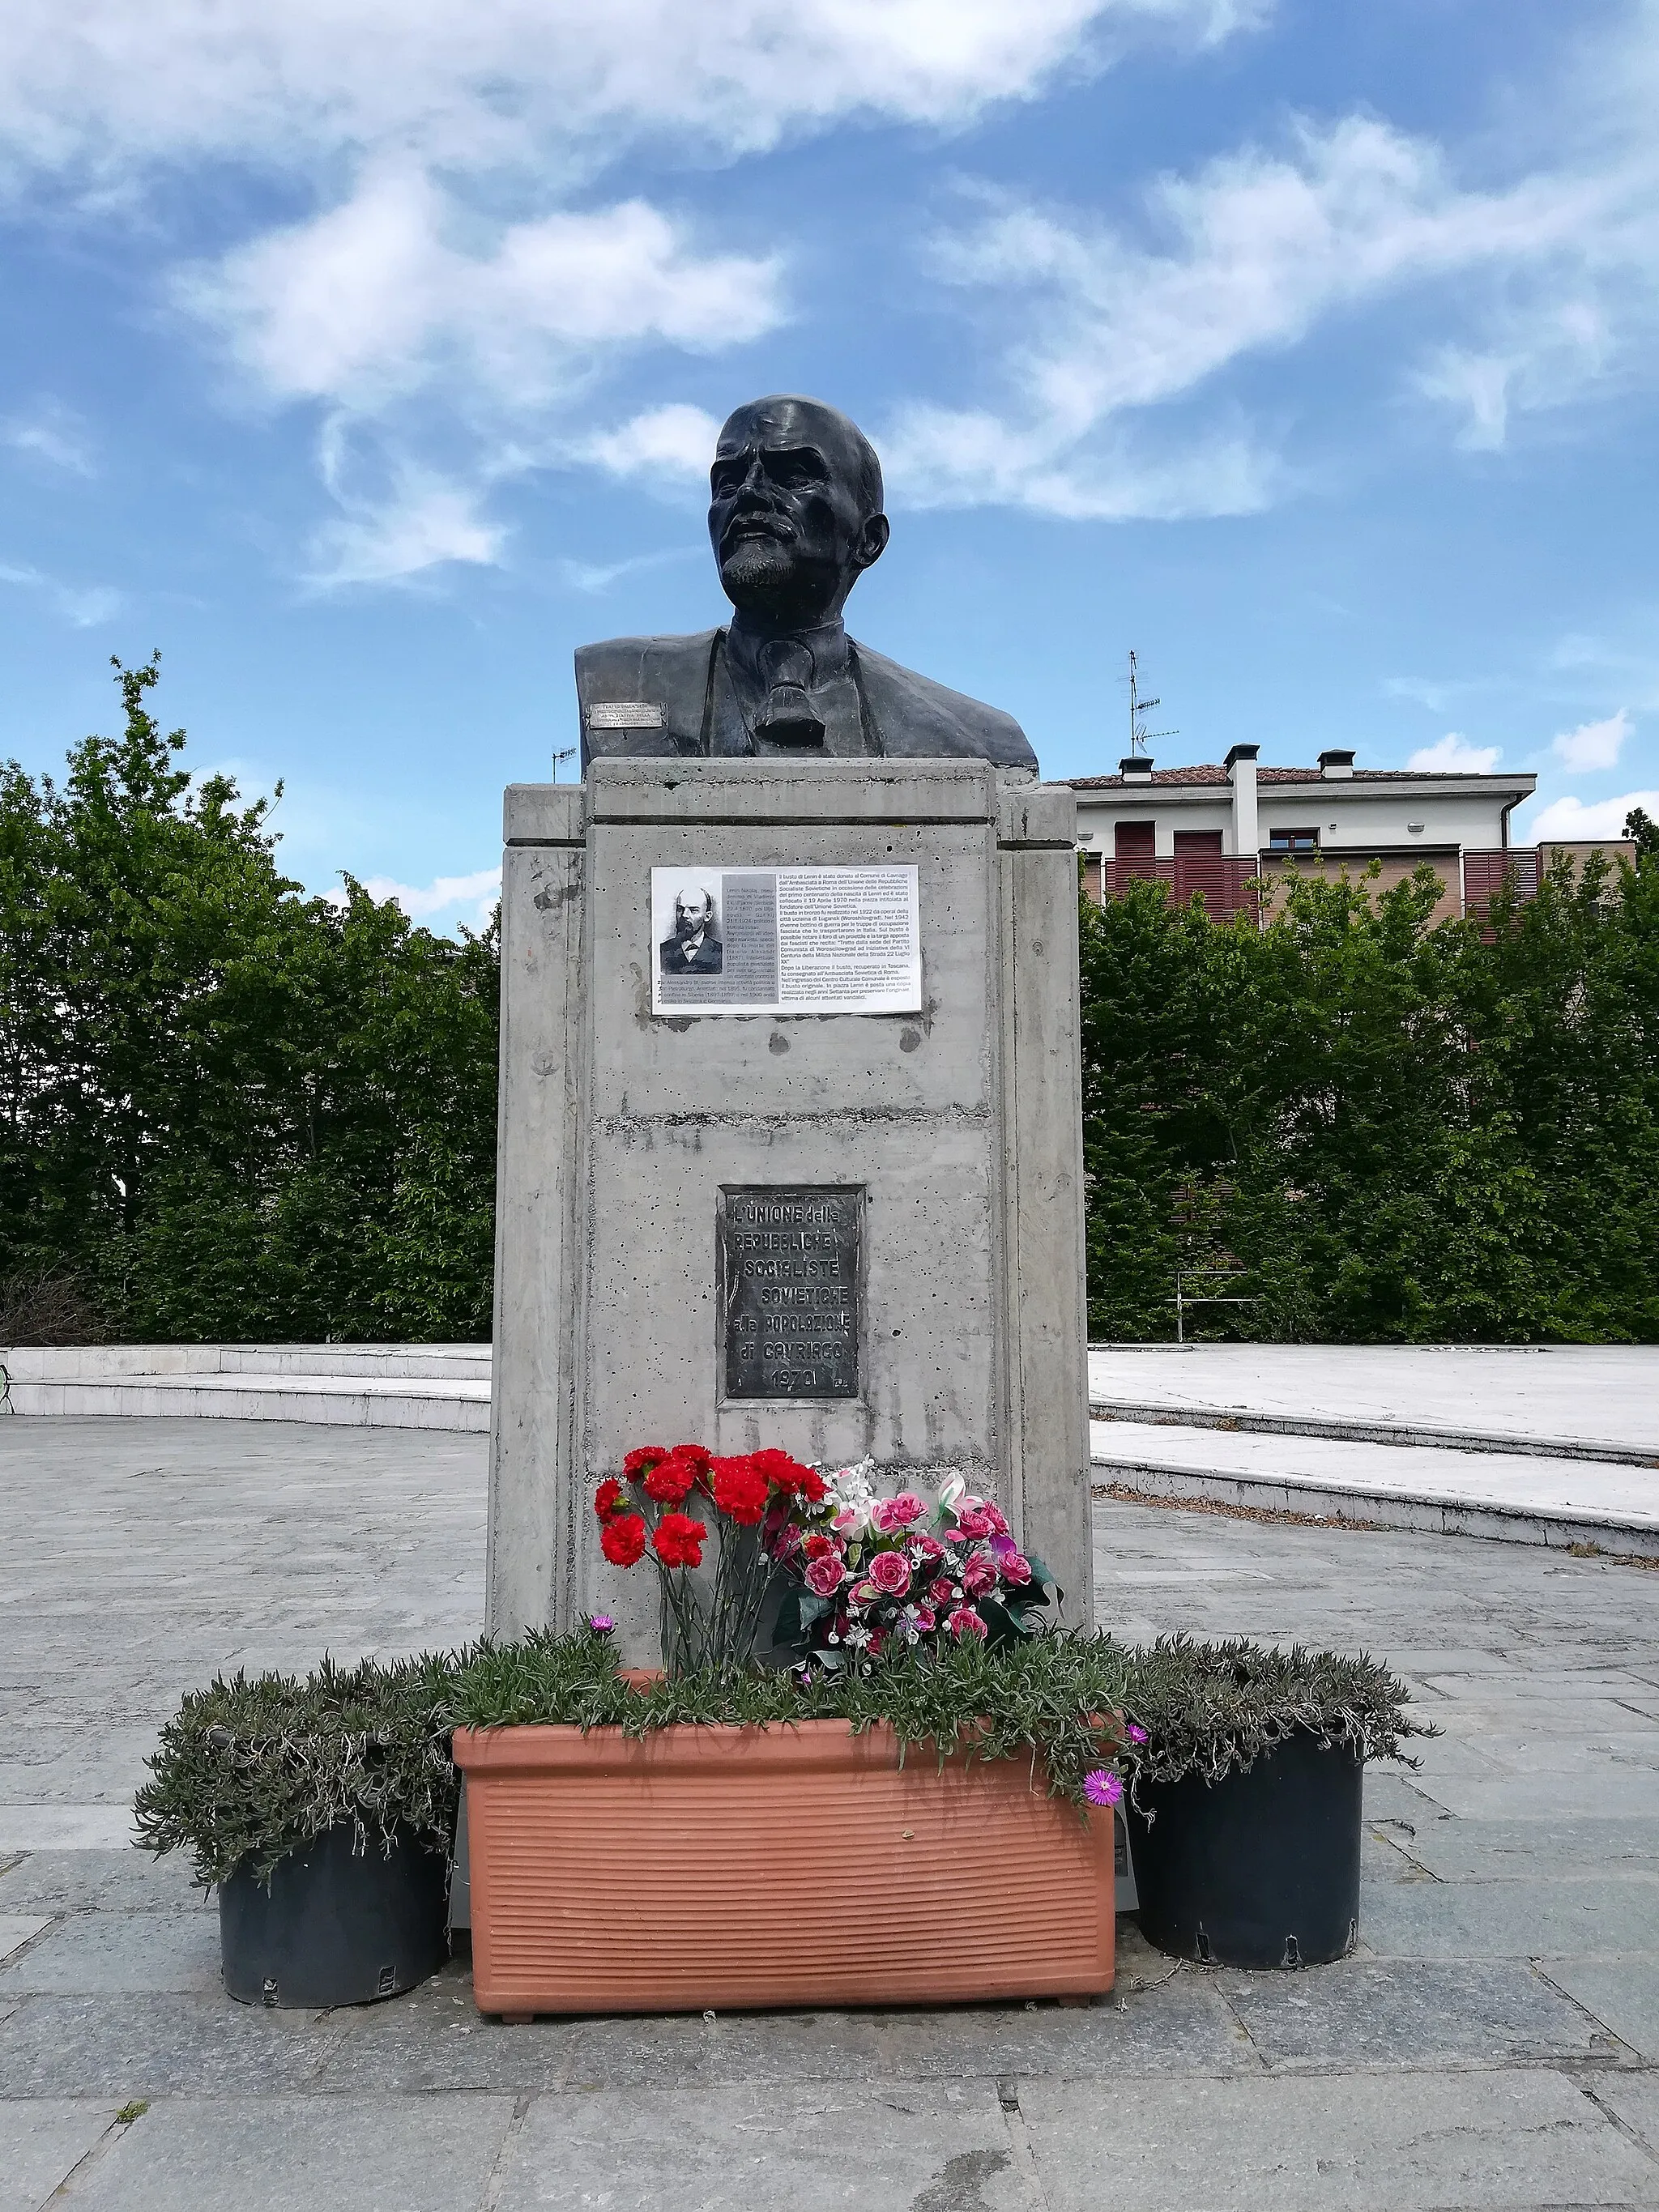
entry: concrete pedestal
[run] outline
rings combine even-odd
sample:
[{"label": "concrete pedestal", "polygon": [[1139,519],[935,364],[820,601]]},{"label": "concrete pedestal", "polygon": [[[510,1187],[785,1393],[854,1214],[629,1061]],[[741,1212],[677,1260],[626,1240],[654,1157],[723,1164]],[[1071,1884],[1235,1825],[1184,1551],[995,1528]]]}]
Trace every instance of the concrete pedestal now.
[{"label": "concrete pedestal", "polygon": [[[1046,1559],[1064,1586],[1068,1622],[1091,1619],[1074,800],[1069,788],[1001,785],[993,767],[975,763],[611,761],[593,764],[583,786],[515,786],[506,793],[501,1148],[489,1559],[489,1626],[498,1636],[611,1611],[632,1662],[656,1656],[655,1577],[604,1562],[590,1506],[594,1485],[636,1443],[695,1440],[726,1453],[775,1443],[819,1464],[874,1455],[886,1475],[933,1486],[951,1468],[1000,1499],[1022,1542]],[[923,1008],[915,1015],[653,1013],[652,867],[901,866],[918,867]],[[857,1193],[861,1216],[856,1395],[833,1398],[727,1398],[717,1229],[724,1190],[806,1186]]]}]

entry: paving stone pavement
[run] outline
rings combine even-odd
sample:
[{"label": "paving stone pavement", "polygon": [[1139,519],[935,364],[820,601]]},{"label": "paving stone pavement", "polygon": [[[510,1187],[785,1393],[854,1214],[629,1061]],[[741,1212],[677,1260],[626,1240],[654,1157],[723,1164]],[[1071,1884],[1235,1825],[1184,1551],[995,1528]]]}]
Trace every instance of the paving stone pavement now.
[{"label": "paving stone pavement", "polygon": [[121,1847],[126,1806],[155,1729],[181,1691],[214,1672],[452,1643],[475,1632],[482,1582],[484,1439],[450,1434],[185,1420],[0,1420],[0,2212],[58,2206],[166,2212],[526,2212],[528,2207],[692,2212],[773,2204],[784,2212],[1135,2212],[1659,2205],[1659,1576],[1634,1567],[1464,1538],[1301,1528],[1184,1510],[1102,1504],[1096,1528],[1102,1618],[1137,1638],[1176,1627],[1368,1649],[1390,1657],[1443,1729],[1417,1771],[1370,1773],[1360,1951],[1347,1962],[1292,1976],[1176,1969],[1121,1921],[1118,1992],[1101,2005],[496,2024],[478,2019],[462,1961],[392,2004],[320,2014],[271,2014],[233,2004],[217,1985],[216,1917],[180,1867]]}]

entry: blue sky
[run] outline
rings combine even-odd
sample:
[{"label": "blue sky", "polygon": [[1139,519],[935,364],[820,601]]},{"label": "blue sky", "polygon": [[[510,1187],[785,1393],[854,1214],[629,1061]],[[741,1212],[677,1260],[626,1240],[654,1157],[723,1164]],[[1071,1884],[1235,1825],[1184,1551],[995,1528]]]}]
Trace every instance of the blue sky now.
[{"label": "blue sky", "polygon": [[1362,763],[1524,766],[1541,780],[1516,835],[1607,834],[1635,797],[1659,811],[1659,4],[1614,0],[11,0],[0,21],[0,196],[9,302],[0,372],[0,750],[41,769],[113,716],[107,659],[163,649],[162,714],[252,791],[283,781],[284,862],[313,890],[350,870],[441,927],[475,919],[492,896],[502,783],[541,778],[576,734],[569,655],[591,637],[706,627],[723,613],[702,521],[713,424],[738,400],[774,389],[813,392],[855,414],[884,456],[894,539],[848,609],[855,636],[1019,716],[1051,775],[1101,772],[1124,750],[1127,648],[1162,693],[1160,762],[1217,759],[1240,739],[1280,763],[1347,744]]}]

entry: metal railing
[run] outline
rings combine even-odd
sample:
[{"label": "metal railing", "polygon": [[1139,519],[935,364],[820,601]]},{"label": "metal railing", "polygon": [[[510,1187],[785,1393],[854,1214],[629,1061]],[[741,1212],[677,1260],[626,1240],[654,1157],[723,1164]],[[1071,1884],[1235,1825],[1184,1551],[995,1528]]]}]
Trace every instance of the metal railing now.
[{"label": "metal railing", "polygon": [[[1121,896],[1130,881],[1153,881],[1167,884],[1171,904],[1184,905],[1197,893],[1212,917],[1229,920],[1239,913],[1261,914],[1261,894],[1257,880],[1264,868],[1277,869],[1288,861],[1316,869],[1322,859],[1332,865],[1364,868],[1367,856],[1362,852],[1327,851],[1286,854],[1264,849],[1259,855],[1180,854],[1170,856],[1086,856],[1090,891],[1102,899]],[[1536,896],[1544,872],[1539,848],[1464,848],[1460,886],[1454,870],[1442,870],[1452,878],[1447,888],[1466,915],[1485,921],[1492,901],[1507,879],[1516,899],[1525,902]]]},{"label": "metal railing", "polygon": [[1186,1280],[1194,1279],[1237,1279],[1248,1275],[1249,1269],[1235,1268],[1203,1268],[1178,1271],[1176,1276],[1175,1304],[1177,1326],[1177,1343],[1184,1344],[1184,1311],[1186,1307],[1221,1304],[1246,1304],[1261,1302],[1259,1296],[1183,1296],[1183,1286]]},{"label": "metal railing", "polygon": [[1130,880],[1151,880],[1169,884],[1171,903],[1184,906],[1196,894],[1202,896],[1207,913],[1218,918],[1229,918],[1241,912],[1257,913],[1259,898],[1255,885],[1259,864],[1252,855],[1182,854],[1168,857],[1103,857],[1101,866],[1103,896],[1120,896]]}]

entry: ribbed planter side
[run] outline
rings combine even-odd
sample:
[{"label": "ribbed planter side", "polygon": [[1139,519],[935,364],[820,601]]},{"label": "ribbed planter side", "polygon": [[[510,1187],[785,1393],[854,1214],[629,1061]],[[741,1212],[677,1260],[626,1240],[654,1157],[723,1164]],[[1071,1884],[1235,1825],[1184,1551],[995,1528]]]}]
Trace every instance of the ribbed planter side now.
[{"label": "ribbed planter side", "polygon": [[913,2003],[1103,1993],[1113,1986],[1115,1917],[1111,1820],[1047,1796],[1045,1778],[1022,1762],[938,1761],[924,1748],[899,1768],[896,1738],[884,1727],[854,1737],[843,1722],[815,1721],[763,1729],[678,1725],[631,1740],[617,1729],[533,1727],[456,1731],[453,1756],[467,1777],[475,1998],[486,2013],[603,2013]]}]

